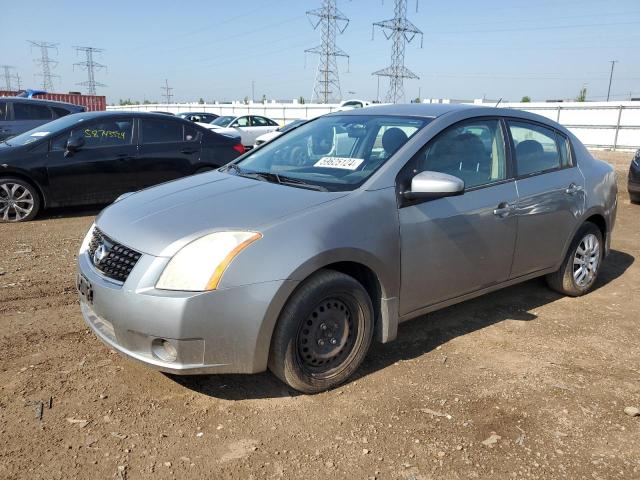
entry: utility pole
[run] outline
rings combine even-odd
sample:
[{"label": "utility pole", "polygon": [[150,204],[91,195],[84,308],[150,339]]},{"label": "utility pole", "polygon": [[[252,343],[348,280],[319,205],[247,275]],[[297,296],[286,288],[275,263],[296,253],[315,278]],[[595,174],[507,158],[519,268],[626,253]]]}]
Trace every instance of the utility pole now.
[{"label": "utility pole", "polygon": [[252,103],[255,103],[255,80],[252,80],[252,93],[251,97]]},{"label": "utility pole", "polygon": [[5,89],[8,91],[12,91],[12,79],[11,70],[15,68],[14,67],[9,65],[1,65],[0,68],[2,68],[4,73]]},{"label": "utility pole", "polygon": [[613,74],[615,63],[619,62],[617,60],[613,60],[609,62],[611,63],[611,65],[610,76],[608,89],[607,98],[607,102],[609,101],[611,88],[612,82]]},{"label": "utility pole", "polygon": [[95,61],[93,58],[94,53],[99,53],[105,51],[99,48],[75,46],[74,48],[77,53],[84,52],[86,58],[84,62],[80,62],[74,63],[74,68],[77,66],[87,71],[88,77],[87,81],[77,83],[77,85],[86,86],[88,95],[96,95],[96,86],[104,87],[105,85],[95,80],[95,70],[106,69],[106,66]]},{"label": "utility pole", "polygon": [[385,101],[391,103],[397,103],[405,99],[403,79],[419,79],[419,77],[404,65],[405,59],[405,48],[406,44],[410,43],[419,35],[421,39],[421,48],[423,40],[423,32],[406,18],[407,12],[407,0],[395,0],[394,12],[395,14],[394,18],[373,24],[373,32],[377,26],[382,30],[386,38],[393,41],[392,47],[391,66],[372,73],[372,75],[389,77],[389,89],[387,93]]},{"label": "utility pole", "polygon": [[40,57],[34,60],[36,64],[40,65],[43,73],[35,75],[42,77],[42,87],[45,91],[49,91],[53,90],[53,78],[60,78],[60,76],[51,73],[51,70],[57,66],[59,62],[52,60],[49,56],[49,50],[55,49],[57,54],[57,44],[48,42],[40,41],[42,42],[29,41],[32,49],[35,47],[40,50]]},{"label": "utility pole", "polygon": [[170,104],[173,97],[172,93],[173,89],[174,88],[170,87],[169,88],[168,79],[165,79],[165,85],[160,88],[166,93],[162,94],[163,98],[164,97],[167,104]]},{"label": "utility pole", "polygon": [[344,32],[349,24],[349,19],[337,9],[336,0],[322,0],[322,8],[305,12],[314,29],[321,27],[321,45],[304,51],[319,55],[319,61],[313,90],[312,99],[322,103],[331,103],[341,99],[341,94],[337,61],[337,57],[345,57],[349,60],[349,55],[336,45],[336,35]]}]

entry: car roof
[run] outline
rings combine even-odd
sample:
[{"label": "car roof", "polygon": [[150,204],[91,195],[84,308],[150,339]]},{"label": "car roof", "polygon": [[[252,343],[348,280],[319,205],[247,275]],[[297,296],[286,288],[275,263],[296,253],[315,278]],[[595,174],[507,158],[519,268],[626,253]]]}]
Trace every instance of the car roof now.
[{"label": "car roof", "polygon": [[167,120],[172,118],[178,121],[184,121],[184,120],[176,116],[163,113],[157,113],[140,111],[130,110],[111,110],[107,111],[100,111],[82,112],[75,115],[82,115],[86,120],[103,117],[106,118],[113,117],[130,116],[154,118]]},{"label": "car roof", "polygon": [[6,97],[0,97],[0,101],[17,101],[29,103],[36,103],[53,106],[59,106],[81,108],[87,108],[84,106],[66,102],[44,99],[35,98],[31,98],[12,96]]},{"label": "car roof", "polygon": [[499,108],[495,106],[491,106],[471,104],[386,104],[369,106],[364,108],[345,111],[336,111],[326,115],[384,115],[407,116],[419,117],[433,119],[452,112],[468,112],[478,116],[488,116],[513,117],[538,122],[559,130],[567,134],[568,130],[564,127],[556,122],[546,117],[526,111],[510,108]]}]

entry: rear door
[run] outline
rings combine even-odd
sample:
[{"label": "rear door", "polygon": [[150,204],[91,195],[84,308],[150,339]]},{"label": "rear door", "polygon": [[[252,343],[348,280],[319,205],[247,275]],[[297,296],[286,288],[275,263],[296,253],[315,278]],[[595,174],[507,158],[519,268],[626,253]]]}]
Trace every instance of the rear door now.
[{"label": "rear door", "polygon": [[252,146],[255,142],[255,139],[261,135],[274,131],[279,127],[276,123],[269,119],[265,117],[259,116],[251,116],[254,135],[253,141],[251,142]]},{"label": "rear door", "polygon": [[[133,117],[123,116],[88,122],[80,127],[55,137],[50,141],[47,162],[47,170],[52,198],[58,204],[98,204],[111,202],[121,194],[132,190],[135,184],[135,162],[138,148],[133,140],[134,132]],[[84,136],[85,144],[77,152],[65,155],[67,141],[72,136]]]},{"label": "rear door", "polygon": [[511,277],[517,277],[555,266],[561,261],[570,237],[577,227],[577,223],[585,204],[584,178],[572,159],[569,141],[564,135],[545,125],[515,119],[507,121],[515,157],[515,164],[519,199],[516,211],[518,222],[518,235]]},{"label": "rear door", "polygon": [[139,157],[137,161],[137,181],[136,190],[192,174],[200,163],[201,149],[201,136],[195,127],[177,119],[167,118],[143,118],[138,119],[140,126],[139,149]]},{"label": "rear door", "polygon": [[9,136],[14,136],[39,126],[52,120],[54,116],[50,107],[44,104],[40,104],[33,102],[13,101],[9,103],[12,112],[8,112],[10,121],[5,125],[3,134]]},{"label": "rear door", "polygon": [[[480,118],[466,120],[447,128],[423,147],[399,174],[398,185],[400,191],[408,190],[412,176],[422,171],[436,171],[456,176],[465,181],[465,191],[463,195],[420,201],[403,200],[399,212],[401,244],[401,278],[400,311],[403,315],[506,281],[509,277],[516,238],[517,223],[512,211],[517,201],[517,191],[507,156],[506,135],[503,123],[498,118]],[[490,136],[489,144],[483,142],[482,134]]]}]

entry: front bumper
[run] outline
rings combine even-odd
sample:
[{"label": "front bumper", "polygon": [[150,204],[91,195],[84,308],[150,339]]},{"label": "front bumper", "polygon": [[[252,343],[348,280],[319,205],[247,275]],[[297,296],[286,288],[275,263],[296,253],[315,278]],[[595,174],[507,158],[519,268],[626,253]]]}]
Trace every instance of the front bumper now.
[{"label": "front bumper", "polygon": [[[206,292],[174,292],[155,289],[154,284],[169,259],[143,255],[123,285],[105,277],[93,267],[87,254],[81,251],[78,257],[78,272],[91,284],[92,301],[82,294],[80,298],[81,308],[85,322],[104,343],[126,356],[161,371],[180,374],[223,373],[255,373],[266,370],[271,335],[281,309],[298,282],[281,280]],[[166,341],[175,349],[175,360],[169,362],[157,346]]]}]

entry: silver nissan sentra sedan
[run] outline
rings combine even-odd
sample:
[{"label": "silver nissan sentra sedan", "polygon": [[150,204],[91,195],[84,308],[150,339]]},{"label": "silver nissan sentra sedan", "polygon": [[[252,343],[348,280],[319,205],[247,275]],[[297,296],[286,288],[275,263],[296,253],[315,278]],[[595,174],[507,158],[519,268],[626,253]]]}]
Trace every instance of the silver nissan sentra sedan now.
[{"label": "silver nissan sentra sedan", "polygon": [[79,252],[77,281],[83,318],[99,338],[114,349],[159,370],[181,374],[261,372],[267,369],[296,390],[313,394],[344,382],[361,364],[373,339],[386,343],[395,339],[399,322],[544,274],[550,287],[566,295],[579,296],[591,290],[609,248],[617,207],[617,189],[613,167],[592,157],[578,139],[565,128],[547,118],[520,111],[473,106],[417,105],[380,106],[326,115],[302,125],[220,169],[129,194],[103,211],[87,234]]}]

